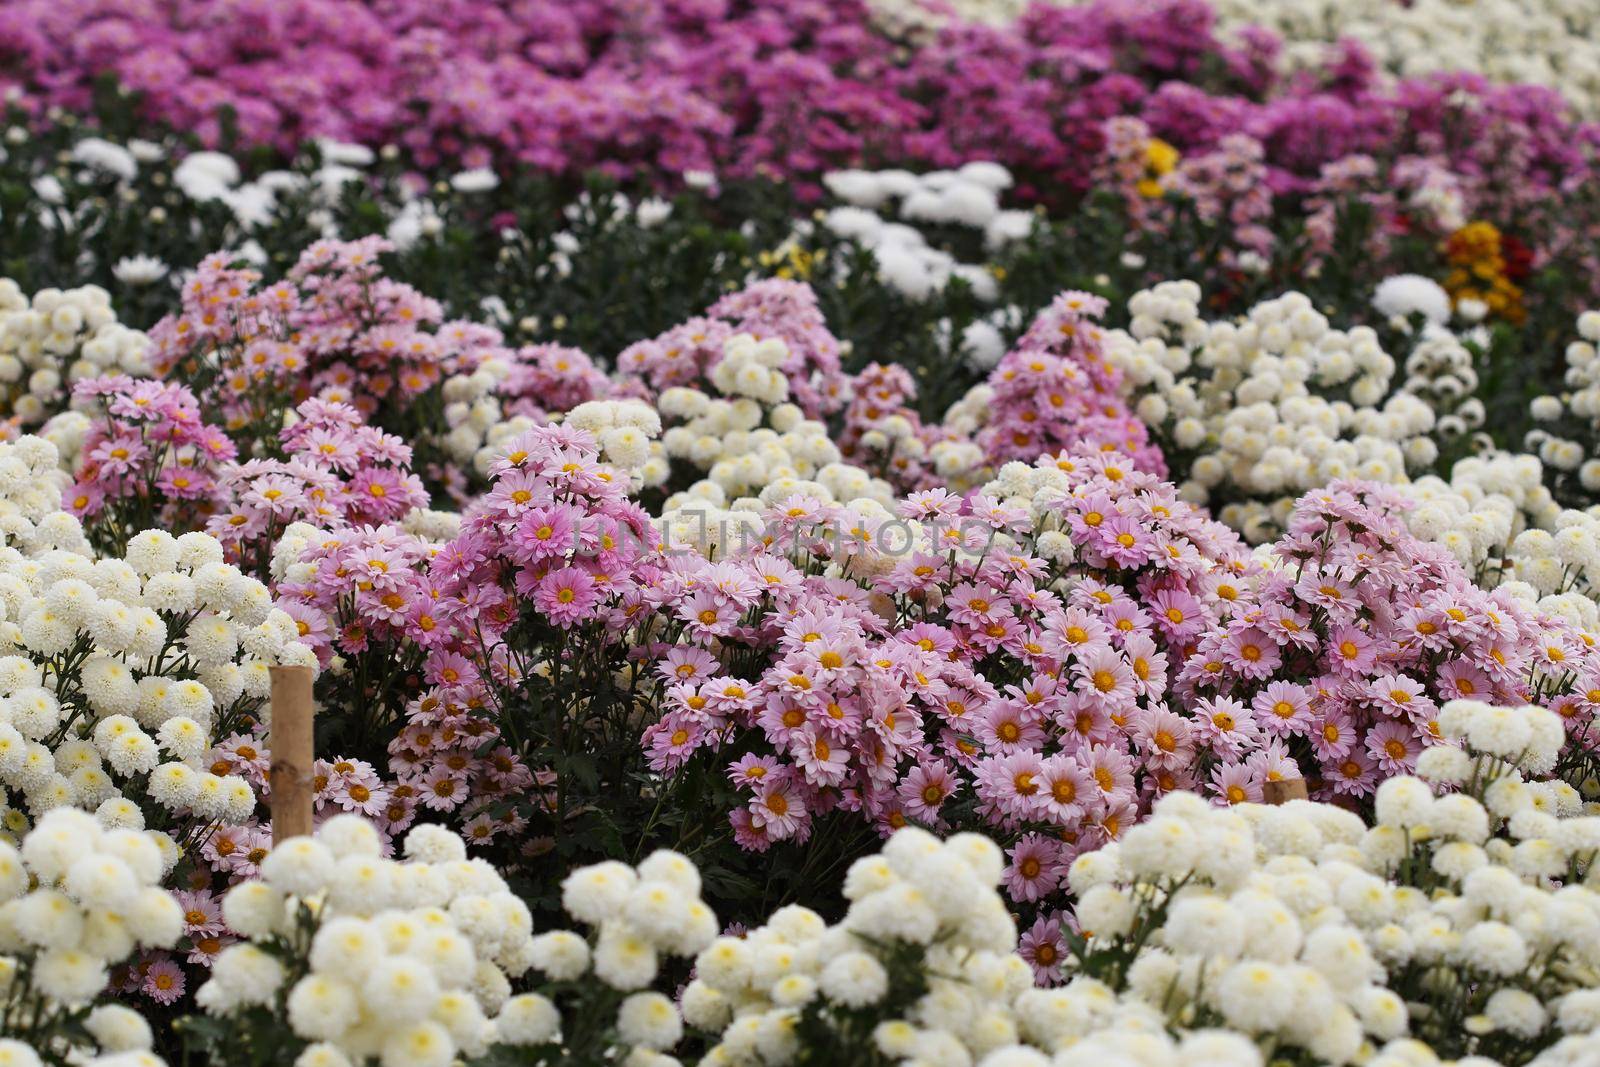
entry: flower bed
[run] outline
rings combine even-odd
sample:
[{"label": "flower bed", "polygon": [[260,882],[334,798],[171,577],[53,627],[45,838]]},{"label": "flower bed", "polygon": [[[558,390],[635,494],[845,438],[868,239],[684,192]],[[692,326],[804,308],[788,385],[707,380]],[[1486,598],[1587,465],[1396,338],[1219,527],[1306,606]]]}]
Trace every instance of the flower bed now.
[{"label": "flower bed", "polygon": [[[1468,29],[1438,4],[1364,5],[1304,24],[1278,4],[1254,28],[1228,3],[781,3],[128,5],[22,3],[0,37],[13,87],[0,156],[0,1067],[710,1065],[1579,1064],[1595,1058],[1600,672],[1600,333],[1586,62],[1541,8],[1513,33],[1499,7]],[[1426,29],[1465,69],[1432,70],[1389,45]],[[283,667],[312,687],[314,729],[280,699]],[[287,836],[281,810],[295,797],[310,835]],[[277,735],[310,730],[309,763]]]}]

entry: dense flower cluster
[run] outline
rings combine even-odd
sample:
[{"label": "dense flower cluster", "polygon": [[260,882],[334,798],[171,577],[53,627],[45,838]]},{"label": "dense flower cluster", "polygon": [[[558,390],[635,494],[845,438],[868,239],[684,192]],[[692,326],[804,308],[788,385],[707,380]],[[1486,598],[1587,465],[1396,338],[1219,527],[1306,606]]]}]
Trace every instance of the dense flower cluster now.
[{"label": "dense flower cluster", "polygon": [[1072,855],[1118,836],[1159,792],[1203,785],[1193,771],[1211,758],[1228,763],[1214,789],[1245,788],[1258,797],[1261,781],[1288,773],[1286,749],[1252,733],[1198,734],[1166,700],[1169,680],[1196,639],[1247,601],[1254,570],[1238,540],[1121,455],[1086,448],[1028,465],[1007,464],[998,480],[965,503],[941,489],[911,494],[893,516],[870,498],[835,504],[807,495],[776,496],[739,551],[715,563],[682,552],[644,597],[670,620],[653,646],[662,715],[643,735],[652,766],[678,772],[700,754],[722,760],[743,804],[731,814],[740,843],[762,851],[776,841],[806,841],[819,817],[857,811],[885,831],[912,822],[934,827],[973,825],[1004,833],[1013,847],[1006,888],[1019,901],[1050,896]]},{"label": "dense flower cluster", "polygon": [[105,997],[109,968],[140,947],[167,947],[177,941],[183,927],[178,903],[159,885],[178,857],[169,841],[64,808],[46,815],[15,847],[0,837],[0,1023],[0,1061],[26,1067],[67,1060],[105,1065],[136,1062],[130,1054],[148,1053],[153,1039],[151,1027],[138,1013]]},{"label": "dense flower cluster", "polygon": [[146,360],[147,337],[118,323],[109,293],[97,287],[42,291],[29,298],[10,279],[0,278],[0,383],[4,383],[8,434],[36,426],[63,408],[73,385],[86,378],[111,373],[147,375],[149,370]]},{"label": "dense flower cluster", "polygon": [[1017,931],[994,887],[1000,876],[1002,857],[993,843],[975,835],[958,835],[942,842],[923,831],[908,829],[893,835],[881,854],[857,861],[845,877],[844,894],[850,904],[843,920],[831,926],[807,907],[787,907],[741,938],[721,937],[697,957],[697,975],[681,995],[686,1020],[721,1037],[707,1055],[707,1063],[756,1064],[791,1059],[801,1050],[839,1060],[865,1045],[890,1058],[969,1063],[1018,1042],[1014,1013],[1029,1006],[1031,980],[1025,965],[1013,952]]},{"label": "dense flower cluster", "polygon": [[[126,558],[94,558],[75,519],[56,509],[31,522],[19,515],[13,519],[3,595],[8,620],[5,690],[8,711],[0,725],[0,779],[6,787],[7,823],[69,804],[100,812],[115,825],[162,828],[183,844],[198,843],[216,822],[237,823],[253,815],[257,797],[244,778],[213,773],[205,757],[212,741],[242,727],[266,701],[269,663],[305,663],[310,651],[299,643],[294,619],[274,607],[268,588],[224,562],[221,546],[207,535],[145,531],[129,542]],[[5,449],[51,463],[50,446],[31,437]],[[19,467],[19,456],[4,456],[0,462]]]},{"label": "dense flower cluster", "polygon": [[1506,586],[1520,599],[1537,604],[1541,612],[1562,617],[1586,633],[1600,625],[1600,572],[1596,571],[1595,539],[1600,518],[1589,512],[1561,509],[1542,479],[1543,469],[1536,455],[1495,454],[1462,460],[1453,467],[1449,483],[1432,476],[1413,482],[1406,491],[1420,503],[1405,517],[1414,534],[1445,546],[1472,573],[1475,583],[1487,589]]},{"label": "dense flower cluster", "polygon": [[[761,399],[772,405],[790,398],[811,418],[837,411],[847,399],[848,381],[841,368],[841,344],[828,329],[811,288],[801,282],[773,279],[753,284],[718,301],[707,310],[706,318],[695,318],[658,337],[629,346],[616,358],[619,371],[655,390],[708,382],[725,393]],[[761,374],[748,358],[718,374],[727,352],[727,341],[742,334],[758,342],[779,342],[783,350],[762,350],[779,359]]]},{"label": "dense flower cluster", "polygon": [[400,521],[429,500],[419,478],[408,469],[413,451],[403,440],[366,424],[353,406],[312,398],[295,410],[296,421],[278,435],[286,460],[260,459],[227,463],[217,471],[217,512],[205,524],[236,562],[264,575],[271,549],[284,529],[299,521],[327,530],[377,526]]},{"label": "dense flower cluster", "polygon": [[464,320],[445,321],[439,304],[413,288],[382,276],[380,256],[394,246],[384,238],[371,237],[349,242],[325,241],[308,246],[284,279],[266,286],[261,273],[227,252],[208,256],[183,287],[183,313],[163,319],[151,331],[150,361],[161,375],[211,381],[203,399],[233,430],[266,428],[284,407],[310,396],[331,403],[347,403],[386,426],[404,427],[407,412],[448,375],[470,371],[484,360],[504,353],[497,330]]},{"label": "dense flower cluster", "polygon": [[[72,449],[76,457],[74,484],[63,494],[67,510],[89,522],[97,541],[115,550],[140,531],[156,526],[181,529],[193,526],[192,517],[212,512],[225,497],[218,475],[237,455],[237,444],[218,426],[205,422],[193,391],[180,384],[118,375],[86,379],[74,387],[74,400],[94,411]],[[59,425],[56,432],[77,436]]]},{"label": "dense flower cluster", "polygon": [[[1108,359],[1122,371],[1138,398],[1137,411],[1153,428],[1170,465],[1188,474],[1180,486],[1185,498],[1215,506],[1218,517],[1257,542],[1279,531],[1297,494],[1338,478],[1357,477],[1386,482],[1403,481],[1409,467],[1427,467],[1439,453],[1430,434],[1437,422],[1434,408],[1409,390],[1390,394],[1396,363],[1369,327],[1338,331],[1302,294],[1293,293],[1256,305],[1243,321],[1207,321],[1200,316],[1200,290],[1191,282],[1168,282],[1134,295],[1128,304],[1132,319],[1127,331],[1112,331],[1106,343]],[[1477,426],[1484,416],[1477,401],[1473,420],[1462,425]]]},{"label": "dense flower cluster", "polygon": [[1018,343],[995,368],[986,383],[970,392],[945,417],[951,430],[969,432],[988,461],[1026,460],[1085,442],[1130,455],[1142,469],[1164,470],[1159,451],[1149,444],[1146,429],[1121,400],[1122,374],[1107,355],[1106,331],[1098,324],[1106,309],[1106,300],[1087,293],[1071,291],[1060,294],[1031,324]]},{"label": "dense flower cluster", "polygon": [[1511,238],[1503,234],[1490,222],[1480,220],[1469,223],[1450,235],[1445,245],[1446,257],[1451,269],[1443,284],[1458,307],[1468,304],[1513,323],[1521,323],[1526,316],[1522,288],[1516,283],[1526,277],[1530,266],[1528,251]]},{"label": "dense flower cluster", "polygon": [[[1590,15],[1565,0],[1510,6],[1270,0],[1256,25],[1235,0],[578,0],[107,4],[106,0],[18,0],[0,35],[0,410],[0,1067],[262,1067],[914,1065],[920,1067],[1587,1065],[1600,1054],[1595,858],[1600,854],[1600,316],[1600,141]],[[312,766],[285,769],[269,697],[283,665],[311,669],[315,712]],[[282,771],[307,774],[311,836],[287,837],[267,816]]]},{"label": "dense flower cluster", "polygon": [[707,949],[717,935],[717,917],[700,898],[701,876],[694,864],[680,854],[660,849],[635,866],[612,861],[575,869],[561,881],[562,908],[572,920],[593,928],[588,939],[568,929],[543,932],[533,940],[528,960],[545,979],[543,990],[516,997],[500,1021],[500,1039],[515,1045],[546,1047],[565,1056],[626,1055],[627,1061],[648,1064],[675,1062],[659,1055],[677,1045],[686,1031],[678,1003],[651,988],[674,957],[690,957]]},{"label": "dense flower cluster", "polygon": [[[1012,24],[957,19],[922,45],[894,53],[874,26],[874,5],[759,4],[738,14],[653,1],[621,18],[602,5],[539,3],[518,17],[461,4],[427,16],[412,4],[377,13],[340,0],[318,0],[294,18],[223,27],[190,7],[131,15],[100,0],[84,0],[65,9],[34,2],[16,14],[30,28],[16,71],[27,101],[83,108],[94,76],[110,72],[143,97],[146,113],[220,141],[220,107],[232,108],[245,141],[289,147],[314,135],[404,147],[426,167],[448,160],[473,169],[497,158],[557,171],[654,169],[668,174],[773,172],[814,178],[825,170],[885,157],[926,168],[990,158],[1029,175],[1032,192],[1081,188],[1105,142],[1093,125],[1110,114],[1135,114],[1181,150],[1215,144],[1219,130],[1249,129],[1264,147],[1274,181],[1314,176],[1318,166],[1354,154],[1407,155],[1412,133],[1423,133],[1467,175],[1521,162],[1498,149],[1511,139],[1545,191],[1556,186],[1546,175],[1583,168],[1569,148],[1575,126],[1553,90],[1495,86],[1468,75],[1387,83],[1370,54],[1355,43],[1331,50],[1315,65],[1337,88],[1324,92],[1322,78],[1277,75],[1278,40],[1256,30],[1232,45],[1218,38],[1212,7],[1194,0],[1145,4],[1108,0],[1067,7],[1043,5]],[[1210,65],[1228,71],[1245,92],[1209,94],[1184,81]],[[1455,93],[1477,104],[1465,122],[1451,121]],[[1454,47],[1428,47],[1420,53],[1454,56]],[[1508,130],[1498,138],[1483,137],[1484,127]],[[298,87],[261,93],[260,85]],[[95,47],[73,47],[85,35]]]},{"label": "dense flower cluster", "polygon": [[658,401],[662,414],[675,423],[662,436],[665,454],[703,470],[706,475],[666,501],[668,512],[681,508],[686,501],[751,511],[747,502],[770,493],[803,489],[826,499],[874,498],[886,505],[893,499],[891,485],[844,461],[841,449],[830,437],[825,423],[809,417],[790,400],[787,379],[779,368],[789,359],[788,346],[778,337],[758,341],[747,333],[727,338],[721,359],[710,373],[718,397],[689,386],[673,387],[662,393]]},{"label": "dense flower cluster", "polygon": [[[930,229],[953,228],[976,231],[986,252],[995,253],[1032,233],[1036,217],[1028,211],[1001,209],[999,196],[1014,183],[1006,168],[991,163],[973,162],[956,171],[937,171],[919,176],[903,171],[839,171],[824,178],[828,191],[842,203],[822,216],[819,224],[833,234],[854,239],[871,252],[884,281],[911,299],[923,299],[959,278],[982,300],[992,301],[998,293],[993,268],[981,263],[960,262],[952,254],[930,244],[917,222]],[[891,206],[898,221],[886,221],[884,216]]]},{"label": "dense flower cluster", "polygon": [[1475,586],[1447,549],[1413,538],[1400,515],[1409,502],[1395,491],[1370,484],[1340,482],[1300,499],[1248,611],[1203,637],[1177,679],[1178,691],[1192,699],[1198,721],[1279,738],[1328,795],[1368,796],[1389,776],[1411,772],[1426,749],[1444,742],[1439,709],[1451,699],[1536,700],[1562,714],[1577,747],[1585,748],[1600,666],[1594,638],[1561,619],[1534,613],[1503,589],[1490,593]]},{"label": "dense flower cluster", "polygon": [[1276,61],[1286,69],[1314,68],[1326,61],[1329,51],[1340,41],[1358,41],[1381,67],[1397,75],[1415,75],[1438,71],[1472,71],[1501,81],[1540,84],[1556,89],[1573,107],[1590,116],[1600,111],[1600,54],[1594,46],[1595,12],[1586,5],[1568,0],[1541,0],[1535,3],[1477,2],[1469,7],[1435,0],[1398,4],[1380,0],[1360,0],[1351,3],[1309,0],[1257,3],[1252,0],[1215,0],[1221,37],[1270,29],[1284,40]]},{"label": "dense flower cluster", "polygon": [[1535,398],[1531,405],[1536,427],[1527,434],[1526,447],[1536,450],[1539,458],[1556,472],[1563,497],[1583,500],[1600,489],[1600,352],[1600,312],[1585,312],[1577,322],[1578,338],[1568,344],[1565,354],[1564,392]]},{"label": "dense flower cluster", "polygon": [[[488,357],[470,372],[447,377],[442,390],[444,424],[448,430],[440,443],[448,458],[459,464],[470,464],[473,475],[485,477],[503,442],[561,413],[607,398],[619,390],[584,351],[566,346],[545,344],[519,348],[511,358]],[[636,429],[650,430],[649,416],[642,416],[645,422]],[[623,454],[636,453],[636,449],[623,447]],[[464,478],[449,488],[460,490]],[[609,423],[617,421],[614,410]]]},{"label": "dense flower cluster", "polygon": [[235,885],[221,901],[226,922],[245,939],[222,950],[195,999],[207,1013],[228,1019],[263,1015],[289,1030],[299,1047],[288,1053],[304,1063],[448,1063],[455,1054],[482,1055],[500,1035],[495,1015],[519,1010],[508,980],[524,972],[536,957],[530,912],[489,866],[468,860],[462,840],[434,826],[417,827],[405,838],[406,863],[382,858],[379,834],[361,817],[346,815],[326,822],[314,836],[283,841],[261,865],[260,878]]},{"label": "dense flower cluster", "polygon": [[[1456,701],[1443,708],[1444,732],[1456,746],[1431,749],[1415,776],[1391,777],[1378,792],[1374,826],[1335,806],[1295,801],[1281,807],[1244,806],[1225,813],[1179,793],[1158,805],[1155,817],[1112,846],[1077,861],[1069,876],[1078,898],[1070,993],[1104,981],[1121,996],[1101,1010],[1157,1018],[1180,1029],[1218,1022],[1267,1046],[1304,1048],[1318,1063],[1360,1062],[1364,1043],[1387,1044],[1375,1062],[1438,1062],[1438,1056],[1482,1055],[1500,1063],[1572,1062],[1595,1042],[1595,993],[1581,978],[1592,950],[1596,902],[1588,883],[1600,830],[1570,786],[1523,780],[1555,764],[1562,741],[1562,723],[1549,711]],[[1547,1059],[1534,1055],[1560,1038],[1563,1045]]]}]

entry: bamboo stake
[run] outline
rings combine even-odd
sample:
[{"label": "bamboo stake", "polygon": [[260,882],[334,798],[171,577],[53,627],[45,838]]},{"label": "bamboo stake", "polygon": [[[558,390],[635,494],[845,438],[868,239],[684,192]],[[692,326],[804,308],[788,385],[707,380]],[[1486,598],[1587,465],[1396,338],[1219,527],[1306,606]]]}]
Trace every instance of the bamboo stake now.
[{"label": "bamboo stake", "polygon": [[1281,805],[1292,800],[1308,798],[1308,790],[1304,778],[1292,778],[1265,782],[1263,786],[1263,798],[1266,804]]},{"label": "bamboo stake", "polygon": [[270,803],[274,843],[311,833],[313,824],[314,781],[313,704],[313,677],[311,668],[304,666],[274,666],[269,668],[271,681],[270,768]]}]

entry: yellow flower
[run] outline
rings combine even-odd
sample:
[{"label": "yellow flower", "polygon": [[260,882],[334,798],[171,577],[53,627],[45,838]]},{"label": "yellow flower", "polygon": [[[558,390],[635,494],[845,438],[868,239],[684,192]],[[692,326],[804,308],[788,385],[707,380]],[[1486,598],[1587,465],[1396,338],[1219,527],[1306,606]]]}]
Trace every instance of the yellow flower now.
[{"label": "yellow flower", "polygon": [[1146,144],[1145,159],[1147,170],[1158,177],[1174,171],[1180,157],[1178,150],[1168,143],[1158,138],[1153,138]]},{"label": "yellow flower", "polygon": [[1486,305],[1491,314],[1519,325],[1526,317],[1522,290],[1507,275],[1500,231],[1490,222],[1478,220],[1461,227],[1446,239],[1444,250],[1446,258],[1452,269],[1443,283],[1456,305],[1469,300]]},{"label": "yellow flower", "polygon": [[1146,177],[1137,184],[1137,193],[1146,198],[1159,198],[1164,192],[1159,179],[1175,170],[1180,157],[1178,150],[1170,144],[1158,138],[1152,138],[1145,146],[1144,161]]}]

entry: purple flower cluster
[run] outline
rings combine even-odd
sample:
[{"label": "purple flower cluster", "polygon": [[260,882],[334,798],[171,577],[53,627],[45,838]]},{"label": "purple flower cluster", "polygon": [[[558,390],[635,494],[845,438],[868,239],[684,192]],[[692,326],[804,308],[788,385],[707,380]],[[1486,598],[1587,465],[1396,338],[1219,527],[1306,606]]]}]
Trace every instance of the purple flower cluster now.
[{"label": "purple flower cluster", "polygon": [[1158,448],[1149,442],[1146,425],[1129,411],[1120,394],[1120,373],[1108,364],[1101,351],[1102,332],[1098,320],[1106,310],[1106,300],[1089,293],[1064,291],[1038,316],[1013,350],[1003,358],[988,380],[993,392],[988,423],[975,438],[988,458],[1028,460],[1087,442],[1107,450],[1127,453],[1142,468],[1162,473],[1166,470]]},{"label": "purple flower cluster", "polygon": [[225,418],[230,429],[275,429],[283,408],[310,398],[351,405],[369,418],[381,412],[380,421],[402,421],[401,414],[448,375],[471,370],[488,358],[508,355],[497,330],[465,320],[444,321],[440,304],[412,287],[382,276],[380,257],[394,248],[385,238],[370,237],[348,242],[319,241],[306,248],[284,280],[263,287],[261,274],[224,251],[206,257],[184,287],[182,312],[165,317],[151,329],[151,361],[161,376],[192,375],[204,369],[215,381],[202,400]]},{"label": "purple flower cluster", "polygon": [[29,103],[85,110],[95,77],[109,73],[142,96],[146,115],[220,143],[222,108],[232,109],[243,141],[289,149],[312,135],[403,146],[423,168],[514,163],[554,172],[766,174],[808,180],[829,169],[887,161],[919,167],[948,167],[979,158],[999,161],[1022,176],[1022,196],[1059,200],[1083,192],[1107,148],[1105,119],[1133,116],[1186,155],[1211,150],[1236,133],[1259,142],[1274,192],[1305,189],[1325,165],[1350,155],[1439,157],[1464,177],[1478,212],[1508,221],[1516,208],[1588,175],[1598,130],[1576,122],[1555,92],[1526,86],[1499,87],[1467,74],[1386,82],[1360,46],[1347,42],[1320,69],[1284,79],[1271,74],[1278,43],[1265,31],[1245,32],[1239,45],[1222,43],[1205,0],[1100,0],[1078,5],[1036,5],[1011,26],[953,23],[929,42],[908,46],[882,38],[862,0],[656,0],[622,5],[596,0],[529,0],[510,8],[461,0],[404,0],[376,7],[351,0],[137,3],[108,0],[22,0],[0,31],[0,52]]},{"label": "purple flower cluster", "polygon": [[[1027,513],[981,493],[961,499],[941,489],[911,493],[892,517],[794,496],[767,511],[761,548],[718,563],[676,555],[662,577],[641,592],[659,623],[637,652],[655,664],[662,717],[643,736],[652,767],[671,774],[698,756],[727,761],[727,775],[748,800],[731,814],[738,839],[751,849],[808,837],[816,818],[834,810],[858,812],[885,832],[911,821],[946,829],[973,821],[1013,843],[1009,886],[1016,900],[1034,901],[1053,893],[1073,855],[1115,837],[1164,791],[1199,786],[1193,770],[1209,760],[1239,759],[1253,782],[1296,773],[1282,746],[1204,733],[1168,702],[1169,680],[1196,639],[1245,604],[1255,572],[1238,540],[1124,455],[1084,447],[1041,462],[1057,495],[1035,524]],[[892,532],[910,522],[927,535],[916,552],[885,552]],[[1069,562],[1058,543],[1067,536],[1079,548]]]},{"label": "purple flower cluster", "polygon": [[[1371,483],[1343,482],[1312,492],[1298,501],[1284,537],[1271,547],[1275,564],[1259,583],[1248,610],[1205,635],[1176,678],[1175,693],[1194,709],[1201,733],[1227,732],[1285,743],[1326,795],[1370,796],[1385,777],[1411,772],[1423,747],[1445,742],[1436,720],[1441,706],[1452,699],[1473,699],[1500,705],[1544,704],[1563,716],[1575,741],[1584,739],[1600,695],[1600,652],[1564,621],[1530,611],[1505,593],[1480,590],[1448,551],[1410,535],[1401,513],[1411,504],[1400,491]],[[1225,763],[1214,770],[1213,785],[1232,800],[1249,796],[1249,786]]]},{"label": "purple flower cluster", "polygon": [[396,521],[429,501],[420,479],[410,471],[411,449],[403,440],[366,424],[357,410],[348,404],[311,399],[297,408],[298,420],[278,435],[287,459],[255,459],[223,466],[217,476],[218,498],[224,501],[205,527],[242,567],[263,571],[279,534],[294,522],[306,522],[320,529],[375,525]]},{"label": "purple flower cluster", "polygon": [[63,495],[65,509],[98,527],[110,545],[121,546],[137,532],[150,527],[172,529],[184,525],[175,518],[181,512],[204,514],[214,509],[226,494],[219,482],[220,473],[236,454],[236,445],[224,431],[203,421],[198,400],[187,386],[119,375],[84,380],[73,387],[73,400],[96,412],[84,440],[74,483]]},{"label": "purple flower cluster", "polygon": [[779,279],[754,282],[714,303],[705,314],[670,329],[658,337],[633,343],[620,353],[616,362],[626,392],[661,391],[675,386],[704,385],[723,357],[724,344],[735,335],[747,334],[759,341],[774,338],[784,341],[789,354],[779,368],[788,380],[789,396],[811,417],[838,411],[848,399],[848,379],[841,367],[841,344],[828,329],[809,284]]}]

